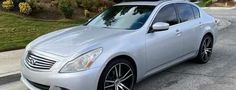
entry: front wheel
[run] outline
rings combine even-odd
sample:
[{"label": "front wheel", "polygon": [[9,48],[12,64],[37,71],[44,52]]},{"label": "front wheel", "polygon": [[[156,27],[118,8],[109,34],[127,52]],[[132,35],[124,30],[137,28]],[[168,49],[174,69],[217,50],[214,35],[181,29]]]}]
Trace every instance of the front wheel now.
[{"label": "front wheel", "polygon": [[207,63],[210,59],[212,53],[213,45],[213,38],[209,35],[205,35],[207,36],[204,36],[200,46],[197,58],[196,57],[197,62],[202,64]]},{"label": "front wheel", "polygon": [[128,61],[124,59],[118,59],[113,61],[109,63],[108,64],[103,71],[101,76],[99,80],[98,86],[98,90],[132,90],[134,85],[136,76],[132,64]]}]

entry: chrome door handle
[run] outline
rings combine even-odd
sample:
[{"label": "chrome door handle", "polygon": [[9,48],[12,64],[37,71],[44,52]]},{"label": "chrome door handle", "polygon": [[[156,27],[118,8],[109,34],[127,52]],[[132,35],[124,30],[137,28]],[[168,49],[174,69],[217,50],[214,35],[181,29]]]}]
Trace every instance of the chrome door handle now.
[{"label": "chrome door handle", "polygon": [[203,22],[199,22],[200,26],[202,23]]},{"label": "chrome door handle", "polygon": [[176,33],[183,33],[179,30],[176,30]]},{"label": "chrome door handle", "polygon": [[182,32],[180,30],[176,30],[176,34],[177,36],[181,36]]},{"label": "chrome door handle", "polygon": [[204,27],[203,26],[202,22],[199,22],[199,23],[200,28]]}]

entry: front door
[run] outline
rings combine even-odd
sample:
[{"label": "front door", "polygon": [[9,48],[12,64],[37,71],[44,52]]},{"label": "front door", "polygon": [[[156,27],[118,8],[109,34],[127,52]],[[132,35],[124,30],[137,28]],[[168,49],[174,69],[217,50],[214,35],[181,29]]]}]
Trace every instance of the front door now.
[{"label": "front door", "polygon": [[175,9],[171,3],[170,5],[164,6],[158,13],[153,23],[160,22],[165,22],[170,24],[170,26],[168,30],[164,31],[159,31],[152,33],[148,33],[146,36],[146,48],[147,52],[146,54],[148,61],[150,70],[151,69],[153,69],[161,65],[169,62],[176,59],[184,54],[183,53],[182,51],[183,49],[183,36],[180,29],[179,30],[180,26],[178,25],[179,21],[179,18],[178,20],[177,15]]}]

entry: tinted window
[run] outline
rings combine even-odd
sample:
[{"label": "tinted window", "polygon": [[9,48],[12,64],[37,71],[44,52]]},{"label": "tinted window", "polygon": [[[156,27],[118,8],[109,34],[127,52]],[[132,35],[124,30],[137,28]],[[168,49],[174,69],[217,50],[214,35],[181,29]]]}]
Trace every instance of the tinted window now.
[{"label": "tinted window", "polygon": [[169,25],[173,25],[178,24],[178,20],[175,9],[174,9],[173,5],[168,5],[164,7],[158,12],[158,13],[154,21],[154,23],[159,22],[165,22],[171,24]]},{"label": "tinted window", "polygon": [[176,4],[178,10],[179,16],[181,20],[181,22],[189,21],[190,20],[194,19],[194,14],[191,6],[187,4]]},{"label": "tinted window", "polygon": [[192,7],[194,14],[195,18],[200,18],[200,13],[198,8],[194,6],[192,6]]},{"label": "tinted window", "polygon": [[110,8],[99,15],[87,24],[89,26],[100,27],[109,28],[126,29],[138,29],[142,27],[145,23],[146,21],[149,17],[155,7],[156,6],[151,6],[129,5],[126,5],[122,6],[115,6]]}]

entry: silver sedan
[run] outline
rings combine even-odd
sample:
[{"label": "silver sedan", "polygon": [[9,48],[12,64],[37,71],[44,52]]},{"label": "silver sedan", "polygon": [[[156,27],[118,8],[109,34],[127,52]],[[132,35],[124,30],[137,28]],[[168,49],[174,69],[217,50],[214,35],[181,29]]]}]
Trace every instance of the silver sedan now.
[{"label": "silver sedan", "polygon": [[214,18],[206,13],[197,6],[196,5],[186,1],[177,1],[168,0],[164,1],[149,2],[147,1],[141,2],[126,2],[115,5],[82,25],[56,31],[42,36],[33,41],[26,47],[26,51],[22,59],[22,75],[21,80],[29,89],[36,90],[88,90],[132,90],[135,83],[138,82],[151,75],[174,65],[192,58],[195,58],[196,62],[201,63],[207,63],[210,59],[212,52],[214,43],[216,42],[217,35],[216,22]]}]

